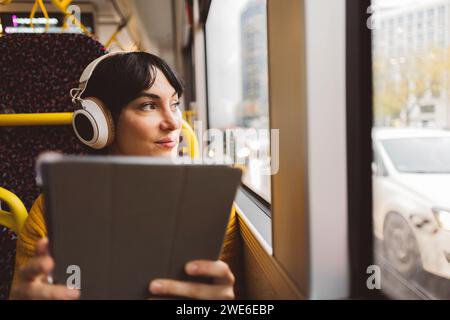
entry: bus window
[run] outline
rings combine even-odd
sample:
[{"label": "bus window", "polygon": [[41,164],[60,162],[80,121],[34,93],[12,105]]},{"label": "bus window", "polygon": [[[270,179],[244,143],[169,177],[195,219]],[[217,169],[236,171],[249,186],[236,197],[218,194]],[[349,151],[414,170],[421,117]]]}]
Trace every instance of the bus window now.
[{"label": "bus window", "polygon": [[[269,163],[269,137],[268,76],[266,0],[231,0],[229,1],[212,1],[206,24],[206,46],[209,128],[219,129],[225,132],[223,153],[232,161],[244,167],[243,183],[262,198],[270,203],[270,176],[266,170]],[[207,152],[210,157],[215,156],[215,150],[211,149]]]},{"label": "bus window", "polygon": [[373,209],[375,260],[382,269],[382,288],[387,295],[393,298],[449,299],[450,280],[450,199],[448,192],[450,185],[450,106],[449,102],[450,76],[449,18],[450,4],[445,0],[426,1],[404,0],[373,0],[372,5],[372,36],[374,125],[372,135],[376,157],[383,163],[385,174],[373,174]]}]

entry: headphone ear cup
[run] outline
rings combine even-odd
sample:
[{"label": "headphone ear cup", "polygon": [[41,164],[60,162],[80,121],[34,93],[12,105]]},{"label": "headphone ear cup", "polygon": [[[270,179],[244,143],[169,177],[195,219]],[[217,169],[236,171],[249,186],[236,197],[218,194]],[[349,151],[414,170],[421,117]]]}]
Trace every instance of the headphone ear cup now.
[{"label": "headphone ear cup", "polygon": [[113,142],[115,133],[114,122],[111,113],[107,107],[98,99],[92,97],[81,100],[82,109],[77,110],[74,112],[72,124],[76,135],[81,142],[95,149],[101,149],[108,146]]},{"label": "headphone ear cup", "polygon": [[89,99],[95,102],[99,109],[101,109],[101,110],[106,121],[107,129],[107,139],[105,147],[111,145],[115,138],[115,128],[114,121],[112,115],[110,111],[102,101],[96,98],[93,97]]}]

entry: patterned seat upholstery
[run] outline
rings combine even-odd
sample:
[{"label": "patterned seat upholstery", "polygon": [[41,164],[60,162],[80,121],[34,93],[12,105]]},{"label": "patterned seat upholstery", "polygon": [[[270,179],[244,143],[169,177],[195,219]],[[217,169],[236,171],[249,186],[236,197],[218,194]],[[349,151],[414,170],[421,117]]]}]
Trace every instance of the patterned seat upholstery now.
[{"label": "patterned seat upholstery", "polygon": [[[87,64],[104,53],[105,49],[100,43],[86,36],[78,34],[16,34],[0,37],[0,113],[25,113],[66,112],[74,110],[69,94],[69,90],[77,86],[79,77]],[[43,151],[48,150],[60,151],[64,153],[79,154],[91,153],[89,149],[77,141],[70,126],[42,126],[40,127],[0,127],[0,186],[12,191],[24,202],[25,206],[29,210],[40,191],[35,182],[35,174],[34,165],[37,155]],[[13,273],[16,236],[12,231],[0,226],[0,299],[7,299]]]}]

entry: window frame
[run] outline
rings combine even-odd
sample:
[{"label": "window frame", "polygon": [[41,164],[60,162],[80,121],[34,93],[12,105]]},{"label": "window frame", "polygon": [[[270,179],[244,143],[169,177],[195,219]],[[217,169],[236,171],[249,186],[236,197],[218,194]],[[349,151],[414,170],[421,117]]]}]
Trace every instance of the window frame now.
[{"label": "window frame", "polygon": [[374,255],[373,212],[372,175],[373,149],[372,135],[373,119],[373,95],[372,84],[373,80],[372,63],[372,31],[366,25],[369,18],[367,9],[371,6],[371,0],[347,0],[346,9],[346,20],[347,56],[346,61],[347,123],[348,209],[348,229],[349,255],[351,272],[350,283],[350,299],[374,298],[383,299],[388,297],[380,290],[371,290],[367,288],[366,281],[370,274],[367,273],[367,267],[375,264]]}]

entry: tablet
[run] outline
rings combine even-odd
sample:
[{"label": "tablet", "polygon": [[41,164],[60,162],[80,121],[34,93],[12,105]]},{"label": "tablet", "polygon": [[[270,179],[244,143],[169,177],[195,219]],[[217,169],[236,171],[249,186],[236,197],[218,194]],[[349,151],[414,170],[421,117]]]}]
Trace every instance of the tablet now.
[{"label": "tablet", "polygon": [[235,195],[241,179],[241,170],[222,165],[176,165],[167,160],[142,157],[84,156],[49,156],[39,159],[38,171],[42,181],[46,206],[45,215],[49,236],[51,253],[56,262],[53,277],[55,283],[81,286],[81,299],[140,299],[149,298],[148,285],[152,279],[159,278],[187,279],[183,266],[189,261],[197,259],[218,260]]}]

